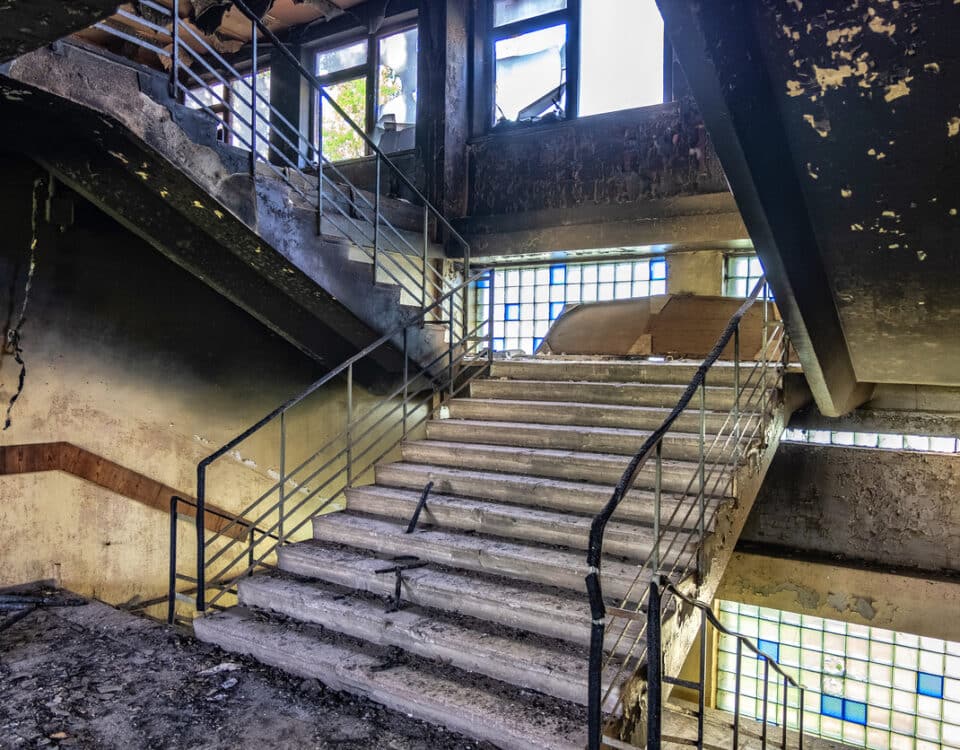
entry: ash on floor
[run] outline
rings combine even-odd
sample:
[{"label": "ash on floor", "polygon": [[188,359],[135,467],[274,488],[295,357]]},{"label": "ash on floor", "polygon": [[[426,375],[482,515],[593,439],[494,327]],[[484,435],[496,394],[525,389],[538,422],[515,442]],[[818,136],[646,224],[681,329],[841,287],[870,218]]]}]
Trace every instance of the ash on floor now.
[{"label": "ash on floor", "polygon": [[348,694],[331,691],[315,680],[303,680],[204,644],[152,621],[92,602],[84,606],[37,610],[0,633],[0,748],[68,747],[79,748],[257,748],[322,748],[420,750],[486,750],[491,748]]}]

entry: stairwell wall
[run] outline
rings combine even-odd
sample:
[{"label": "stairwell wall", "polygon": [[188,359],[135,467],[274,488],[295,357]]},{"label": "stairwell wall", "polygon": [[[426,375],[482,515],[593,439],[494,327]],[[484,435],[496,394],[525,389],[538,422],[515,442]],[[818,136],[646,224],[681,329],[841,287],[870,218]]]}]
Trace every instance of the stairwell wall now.
[{"label": "stairwell wall", "polygon": [[[60,189],[57,206],[73,205],[75,219],[62,232],[41,218],[36,229],[35,269],[21,333],[26,373],[23,391],[11,412],[11,426],[0,434],[2,445],[68,441],[194,497],[198,461],[324,373],[312,360],[81,199]],[[136,596],[147,599],[166,593],[169,533],[169,516],[64,473],[0,476],[0,585],[55,577],[72,590],[116,604]],[[0,245],[0,309],[5,327],[16,324],[22,306],[28,264],[35,179],[41,211],[46,200],[46,176],[27,162],[0,157],[0,210],[6,238]],[[244,444],[240,452],[219,460],[208,500],[233,511],[276,480],[277,454],[275,429]],[[290,462],[339,433],[345,423],[346,387],[341,382],[318,392],[288,424]],[[4,409],[17,388],[20,367],[8,349],[0,359],[0,404]],[[193,526],[180,522],[181,560],[193,560]],[[355,385],[354,406],[360,410],[375,398]]]}]

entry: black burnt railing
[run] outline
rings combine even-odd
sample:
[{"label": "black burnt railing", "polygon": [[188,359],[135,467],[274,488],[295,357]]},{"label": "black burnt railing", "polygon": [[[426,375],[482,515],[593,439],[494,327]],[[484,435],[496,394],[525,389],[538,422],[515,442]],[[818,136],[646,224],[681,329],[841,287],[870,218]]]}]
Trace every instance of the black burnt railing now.
[{"label": "black burnt railing", "polygon": [[[601,748],[604,714],[614,716],[622,710],[625,691],[619,689],[624,682],[639,678],[646,654],[644,635],[649,626],[649,616],[642,626],[649,594],[646,582],[661,574],[678,583],[694,576],[701,581],[705,573],[704,545],[720,507],[719,499],[734,494],[736,471],[763,446],[779,397],[779,385],[789,345],[782,322],[774,316],[765,278],[761,278],[727,325],[664,422],[653,431],[627,465],[608,502],[592,520],[588,545],[586,586],[591,614],[591,631],[588,684],[588,747],[593,750]],[[638,567],[634,582],[615,606],[605,602],[601,583],[604,530],[641,471],[652,459],[655,471],[652,551]],[[663,511],[662,472],[663,443],[681,414],[692,410],[699,414],[697,470],[676,498],[669,513]],[[709,374],[732,341],[733,351],[732,371],[733,381],[733,404],[707,443],[707,395]],[[741,356],[741,320],[758,300],[762,306],[762,344],[759,352],[745,361]],[[619,626],[608,625],[608,616],[619,622]],[[602,676],[612,673],[605,686]]]}]

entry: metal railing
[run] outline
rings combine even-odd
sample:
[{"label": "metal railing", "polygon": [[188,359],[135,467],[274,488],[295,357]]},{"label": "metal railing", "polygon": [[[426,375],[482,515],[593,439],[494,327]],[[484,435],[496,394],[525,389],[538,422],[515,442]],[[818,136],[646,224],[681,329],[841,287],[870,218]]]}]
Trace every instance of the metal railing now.
[{"label": "metal railing", "polygon": [[[195,593],[195,609],[200,612],[234,603],[237,579],[273,565],[280,545],[310,537],[304,529],[318,513],[337,509],[349,488],[368,482],[377,463],[394,453],[406,437],[423,425],[448,400],[463,392],[473,379],[487,371],[493,356],[492,325],[476,317],[453,322],[454,301],[469,310],[476,309],[471,299],[476,292],[488,294],[487,310],[493,310],[494,273],[485,269],[466,279],[412,318],[350,358],[202,460],[197,466],[196,536],[197,551],[196,564],[181,572],[177,562],[175,519],[178,500],[171,501],[171,536],[170,617],[174,617],[174,601],[183,599],[184,591],[175,590],[182,583]],[[407,355],[410,334],[438,309],[446,316],[446,348],[420,364]],[[391,347],[401,349],[399,382],[377,399],[355,385],[354,374],[376,365]],[[205,527],[206,500],[212,495],[233,495],[233,506],[242,508],[214,531]],[[257,455],[260,463],[279,467],[266,487],[250,487],[249,470],[254,462],[246,455]],[[323,407],[332,392],[323,387],[334,382],[344,385],[345,406],[337,401],[327,410]],[[316,423],[335,434],[318,445],[309,445],[311,426]],[[248,469],[241,482],[232,474],[238,463]],[[330,426],[334,416],[324,420],[325,410],[343,416],[343,422]],[[218,466],[226,469],[219,484],[211,476]],[[237,498],[236,493],[246,491],[250,496]]]},{"label": "metal railing", "polygon": [[[600,750],[603,713],[614,714],[621,709],[624,695],[619,685],[637,674],[646,656],[644,634],[648,627],[642,614],[649,594],[645,581],[662,573],[679,583],[695,572],[701,581],[705,575],[704,544],[724,498],[734,496],[736,473],[749,457],[761,454],[773,413],[778,404],[780,379],[789,348],[783,323],[773,315],[765,278],[761,278],[731,319],[667,418],[647,439],[628,464],[606,505],[592,520],[588,545],[586,586],[591,612],[591,636],[588,684],[588,742],[591,750]],[[601,582],[604,530],[641,472],[652,458],[654,465],[653,549],[638,567],[636,577],[615,607],[605,604]],[[683,491],[674,497],[671,511],[663,513],[662,470],[664,438],[682,434],[672,430],[681,414],[692,408],[698,414],[698,465]],[[733,404],[727,412],[707,411],[708,373],[733,341]],[[741,358],[741,321],[762,295],[762,345],[751,361]],[[607,627],[608,614],[621,622],[619,627]],[[601,677],[612,672],[613,676],[604,688]],[[707,443],[709,419],[713,438]],[[609,669],[616,659],[616,669]]]},{"label": "metal railing", "polygon": [[[760,650],[748,638],[724,627],[707,604],[685,595],[665,577],[656,575],[651,579],[648,598],[647,652],[648,656],[647,728],[647,748],[659,749],[662,741],[694,745],[701,750],[704,746],[707,624],[711,625],[719,632],[736,639],[736,662],[732,748],[739,749],[740,723],[740,686],[741,664],[744,647],[764,662],[761,719],[761,748],[767,748],[769,713],[768,692],[771,668],[782,680],[783,692],[780,747],[786,750],[788,741],[788,692],[791,687],[799,692],[797,748],[803,749],[804,688],[783,670],[776,660]],[[698,681],[694,682],[664,675],[661,631],[664,592],[671,594],[680,601],[700,611],[700,661]],[[697,737],[695,742],[676,737],[663,737],[662,732],[662,686],[663,682],[693,690],[698,693]]]},{"label": "metal railing", "polygon": [[[172,97],[219,120],[226,140],[249,153],[249,172],[254,176],[261,169],[281,180],[316,212],[316,233],[348,239],[372,264],[373,280],[396,284],[407,302],[423,309],[447,290],[448,282],[430,260],[431,238],[448,240],[461,245],[465,268],[470,266],[470,246],[405,174],[350,117],[307,68],[241,0],[232,3],[250,21],[250,68],[240,71],[180,14],[180,0],[172,0],[172,9],[151,0],[141,0],[130,9],[119,7],[114,17],[94,25],[98,29],[155,53],[169,70],[169,92]],[[286,117],[257,86],[262,45],[269,47],[271,59],[281,58],[295,70],[318,107],[314,129]],[[374,159],[374,186],[372,194],[351,183],[340,166],[323,154],[323,112],[331,113],[359,138]],[[396,211],[408,214],[405,229],[389,219],[382,200],[385,178],[400,184],[420,205],[397,201]]]}]

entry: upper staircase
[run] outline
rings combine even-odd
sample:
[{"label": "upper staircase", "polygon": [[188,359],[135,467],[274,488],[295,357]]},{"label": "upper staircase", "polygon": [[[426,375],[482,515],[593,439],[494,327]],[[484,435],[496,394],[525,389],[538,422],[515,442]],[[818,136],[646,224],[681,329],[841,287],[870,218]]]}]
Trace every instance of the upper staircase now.
[{"label": "upper staircase", "polygon": [[[272,570],[235,578],[238,605],[194,620],[198,637],[338,688],[366,695],[390,707],[504,748],[584,748],[588,743],[588,706],[601,694],[606,736],[636,742],[642,704],[638,699],[645,655],[645,601],[653,571],[695,596],[710,602],[782,432],[781,367],[784,338],[777,322],[757,362],[714,362],[696,399],[677,410],[704,368],[698,362],[552,357],[493,360],[483,374],[434,403],[423,432],[407,434],[397,453],[345,488],[346,509],[312,517],[312,539],[279,546]],[[664,665],[677,674],[698,630],[669,616],[664,625]],[[601,617],[602,659],[591,659],[591,640],[598,626],[587,596],[590,576],[598,573],[607,616]],[[612,488],[623,480],[630,473],[628,484],[601,534],[601,566],[588,564],[587,549],[596,539],[597,517],[610,505]],[[653,439],[658,446],[656,459],[636,467],[630,458]]]}]

